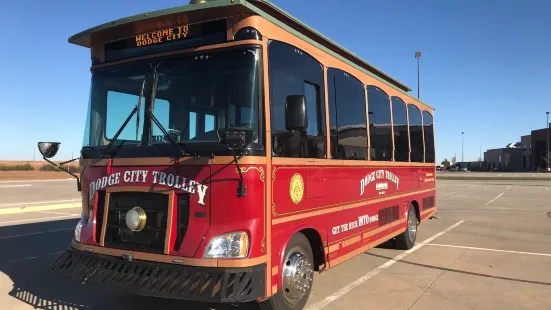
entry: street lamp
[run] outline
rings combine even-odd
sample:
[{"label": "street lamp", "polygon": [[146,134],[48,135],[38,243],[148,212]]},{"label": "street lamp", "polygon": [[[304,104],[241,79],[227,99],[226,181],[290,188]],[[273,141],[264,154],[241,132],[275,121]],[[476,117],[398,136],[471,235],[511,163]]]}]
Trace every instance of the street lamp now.
[{"label": "street lamp", "polygon": [[546,112],[546,119],[547,117],[546,126],[546,132],[547,140],[546,138],[547,151],[546,155],[547,169],[548,173],[550,171],[549,160],[549,113],[551,112]]},{"label": "street lamp", "polygon": [[462,132],[462,160],[461,160],[463,163],[464,159],[464,137],[463,139],[464,135],[464,132]]},{"label": "street lamp", "polygon": [[420,98],[420,64],[421,52],[415,52],[415,58],[417,59],[418,65],[417,76],[418,74],[418,98]]}]

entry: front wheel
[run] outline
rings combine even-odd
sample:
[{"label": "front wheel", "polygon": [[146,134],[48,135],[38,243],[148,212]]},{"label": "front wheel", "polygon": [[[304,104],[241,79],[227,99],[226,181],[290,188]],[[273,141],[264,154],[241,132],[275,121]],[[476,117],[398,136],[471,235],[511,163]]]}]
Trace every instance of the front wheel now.
[{"label": "front wheel", "polygon": [[412,248],[415,244],[417,231],[418,221],[416,213],[414,206],[410,203],[407,215],[407,227],[406,231],[396,237],[396,249],[408,250]]},{"label": "front wheel", "polygon": [[314,264],[312,250],[308,239],[301,233],[296,233],[291,239],[285,250],[281,276],[281,281],[279,284],[280,290],[269,299],[259,304],[262,310],[298,310],[303,309],[307,301],[311,291],[313,280],[313,268]]}]

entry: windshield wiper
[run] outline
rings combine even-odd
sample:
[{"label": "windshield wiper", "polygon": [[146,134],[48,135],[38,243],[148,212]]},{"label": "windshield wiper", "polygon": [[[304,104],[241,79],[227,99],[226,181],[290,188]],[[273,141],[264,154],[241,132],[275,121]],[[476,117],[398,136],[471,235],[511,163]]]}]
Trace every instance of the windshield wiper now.
[{"label": "windshield wiper", "polygon": [[[138,135],[139,121],[140,117],[139,116],[139,111],[141,107],[141,99],[142,99],[145,86],[145,80],[144,78],[140,92],[137,105],[134,108],[130,114],[122,125],[116,133],[109,143],[101,156],[101,157],[106,158],[110,158],[115,154],[110,154],[109,152],[111,149],[113,145],[129,122],[135,113],[138,113],[137,117],[136,130],[136,135]],[[122,142],[126,142],[126,140]]]},{"label": "windshield wiper", "polygon": [[[104,158],[110,158],[114,155],[109,153],[110,150],[114,143],[122,132],[130,120],[137,111],[138,107],[136,106],[132,111],[123,124],[119,129],[106,148],[101,156]],[[126,140],[122,142],[124,143]]]},{"label": "windshield wiper", "polygon": [[177,151],[178,150],[181,156],[190,156],[190,155],[166,130],[152,112],[149,109],[145,111],[150,118],[157,126],[162,132],[164,135],[174,147]]}]

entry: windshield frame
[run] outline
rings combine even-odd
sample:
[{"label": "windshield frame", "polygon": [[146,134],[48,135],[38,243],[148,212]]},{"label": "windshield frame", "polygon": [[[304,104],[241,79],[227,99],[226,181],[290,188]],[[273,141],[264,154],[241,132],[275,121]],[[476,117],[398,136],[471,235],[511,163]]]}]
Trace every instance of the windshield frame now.
[{"label": "windshield frame", "polygon": [[[233,42],[211,46],[204,46],[200,48],[180,50],[130,58],[92,66],[90,70],[92,74],[98,70],[139,63],[140,61],[153,60],[161,62],[165,60],[176,59],[180,57],[191,57],[203,53],[221,52],[234,49],[253,48],[258,51],[257,65],[255,69],[257,84],[256,89],[257,103],[257,122],[258,142],[243,150],[244,155],[259,156],[266,156],[266,131],[264,69],[264,43],[252,40]],[[142,139],[127,144],[121,139],[115,142],[112,148],[116,153],[115,157],[135,158],[144,157],[165,157],[174,155],[177,151],[168,141],[160,143],[152,143],[153,139],[152,130],[156,126],[148,116],[144,113],[143,126],[141,133]],[[183,141],[178,144],[191,154],[203,156],[227,156],[233,154],[226,147],[214,141]],[[154,101],[164,98],[154,98],[157,87],[153,70],[147,73],[146,84],[142,99],[142,110],[149,109]],[[83,140],[83,157],[90,158],[101,157],[101,151],[105,149],[108,145],[87,145]],[[93,104],[92,100],[93,82],[89,87],[90,95],[86,120],[86,127],[84,133],[84,141],[89,140],[90,130],[90,111]],[[106,136],[105,123],[103,129],[104,140],[110,141]]]}]

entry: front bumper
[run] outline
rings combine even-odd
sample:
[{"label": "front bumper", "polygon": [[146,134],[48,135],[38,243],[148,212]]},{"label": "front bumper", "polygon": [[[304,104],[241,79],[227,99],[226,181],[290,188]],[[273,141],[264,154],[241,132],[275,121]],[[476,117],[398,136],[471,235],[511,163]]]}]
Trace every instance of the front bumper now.
[{"label": "front bumper", "polygon": [[128,261],[121,258],[84,252],[69,248],[62,254],[48,267],[48,271],[61,274],[79,280],[82,284],[90,283],[115,287],[140,295],[210,302],[237,302],[254,300],[265,296],[264,283],[266,266],[263,264],[246,268],[220,268],[187,266],[146,261]]}]

